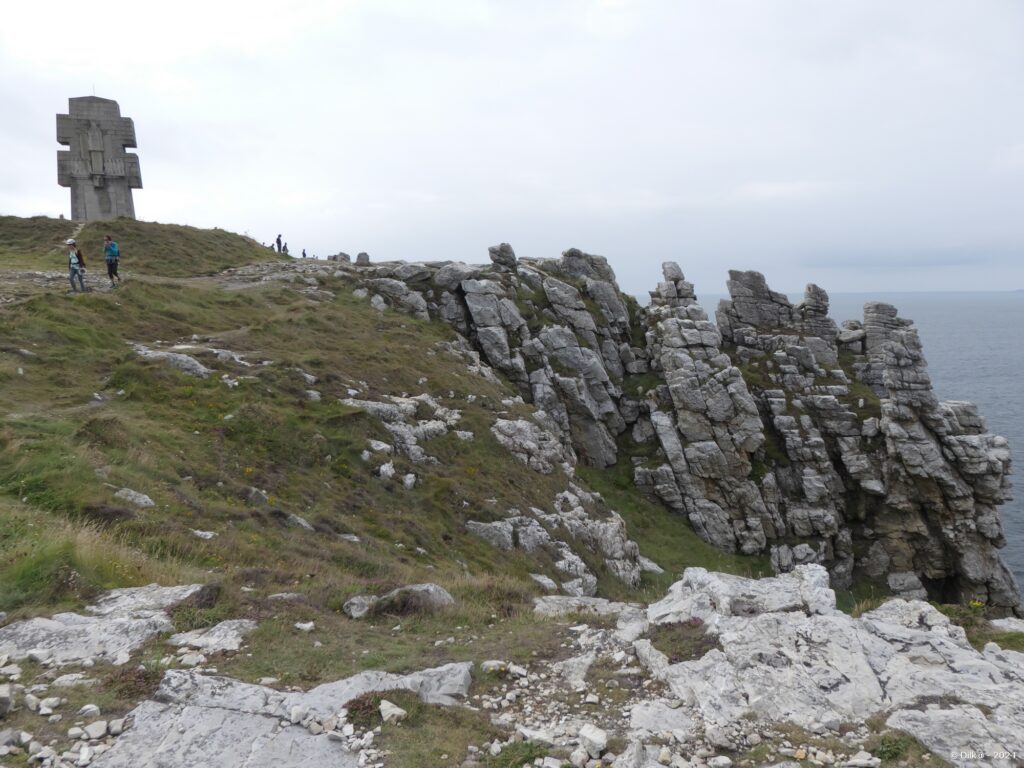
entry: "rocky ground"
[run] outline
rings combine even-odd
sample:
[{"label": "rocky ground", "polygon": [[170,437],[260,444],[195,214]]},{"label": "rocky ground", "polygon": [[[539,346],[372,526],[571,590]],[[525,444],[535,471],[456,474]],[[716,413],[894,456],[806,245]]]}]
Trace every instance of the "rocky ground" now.
[{"label": "rocky ground", "polygon": [[[964,632],[926,602],[894,599],[856,619],[837,611],[825,569],[811,564],[773,579],[752,580],[690,568],[663,599],[646,607],[594,598],[553,596],[536,599],[535,611],[543,617],[572,617],[559,659],[537,658],[525,665],[490,659],[447,665],[406,675],[367,672],[308,690],[279,690],[270,679],[252,685],[219,675],[205,655],[238,653],[253,625],[231,620],[204,631],[168,636],[167,608],[199,591],[201,586],[116,590],[85,612],[17,622],[0,628],[0,707],[7,718],[31,712],[18,728],[0,731],[0,754],[46,767],[298,766],[321,760],[333,765],[388,766],[388,752],[375,747],[376,737],[401,723],[407,712],[386,698],[389,691],[410,691],[431,705],[480,709],[505,734],[440,763],[475,767],[526,741],[549,752],[536,765],[699,768],[738,765],[827,765],[876,768],[898,748],[921,764],[1013,766],[1024,752],[1024,655],[990,643],[980,652],[967,643]],[[69,711],[66,690],[87,685],[97,665],[131,665],[135,650],[162,632],[169,647],[159,688],[123,717],[109,719],[91,702]],[[65,729],[65,735],[42,743],[32,734],[31,717]],[[350,719],[350,709],[374,692],[383,695],[370,719]],[[434,600],[418,609],[444,611],[445,600]],[[21,662],[31,662],[38,673],[25,680]]]}]

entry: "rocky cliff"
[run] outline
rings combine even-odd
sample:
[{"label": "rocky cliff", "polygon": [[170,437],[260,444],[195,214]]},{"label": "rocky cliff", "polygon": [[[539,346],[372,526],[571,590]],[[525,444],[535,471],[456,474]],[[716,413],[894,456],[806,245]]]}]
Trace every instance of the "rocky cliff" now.
[{"label": "rocky cliff", "polygon": [[[358,292],[379,308],[392,307],[426,318],[441,318],[456,328],[486,363],[512,381],[537,409],[537,421],[505,436],[526,446],[518,455],[547,473],[580,460],[597,467],[632,462],[636,487],[686,517],[701,537],[723,550],[767,554],[778,573],[809,562],[825,565],[837,587],[872,578],[899,596],[981,602],[1004,613],[1022,611],[1018,586],[997,553],[1004,541],[997,509],[1009,494],[1010,451],[1006,439],[987,432],[974,404],[939,401],[933,392],[917,330],[889,304],[867,303],[863,319],[836,324],[828,315],[828,294],[812,284],[795,305],[756,272],[729,272],[729,299],[722,301],[712,322],[676,263],[668,263],[647,308],[621,292],[607,260],[571,249],[558,260],[517,259],[509,244],[490,248],[491,264],[395,263],[358,267],[339,263],[338,270],[359,280]],[[546,443],[557,460],[540,459]]]}]

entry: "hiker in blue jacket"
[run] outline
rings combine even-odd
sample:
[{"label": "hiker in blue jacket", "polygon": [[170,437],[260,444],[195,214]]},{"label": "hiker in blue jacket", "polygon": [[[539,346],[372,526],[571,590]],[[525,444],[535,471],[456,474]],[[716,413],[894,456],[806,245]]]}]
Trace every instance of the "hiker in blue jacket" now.
[{"label": "hiker in blue jacket", "polygon": [[112,240],[111,235],[106,235],[104,239],[104,254],[107,267],[108,277],[110,280],[112,288],[116,287],[114,280],[120,283],[121,279],[118,273],[119,255],[120,255],[118,243]]},{"label": "hiker in blue jacket", "polygon": [[66,244],[69,249],[68,257],[69,271],[69,278],[72,292],[79,290],[75,286],[76,275],[82,292],[86,291],[84,280],[85,265],[84,258],[74,239],[67,239]]}]

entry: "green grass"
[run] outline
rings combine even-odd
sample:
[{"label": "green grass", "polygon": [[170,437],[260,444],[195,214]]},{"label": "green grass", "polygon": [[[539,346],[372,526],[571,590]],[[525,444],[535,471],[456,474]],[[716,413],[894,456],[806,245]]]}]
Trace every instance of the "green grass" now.
[{"label": "green grass", "polygon": [[773,389],[778,389],[779,385],[771,378],[771,373],[767,368],[768,358],[760,358],[741,362],[732,350],[726,350],[741,373],[748,387],[758,392]]},{"label": "green grass", "polygon": [[664,378],[659,374],[651,372],[643,374],[627,374],[623,379],[621,387],[623,393],[631,397],[642,396],[655,389],[661,385],[665,384]]},{"label": "green grass", "polygon": [[[218,665],[222,671],[240,679],[254,681],[267,675],[279,678],[283,684],[307,686],[343,677],[368,668],[400,673],[456,661],[476,661],[493,657],[528,664],[536,651],[555,658],[564,652],[565,624],[535,618],[529,605],[520,603],[512,605],[488,602],[483,596],[490,590],[484,579],[471,581],[448,583],[459,603],[435,615],[380,616],[353,621],[340,612],[329,599],[325,605],[314,584],[306,584],[306,601],[280,601],[248,596],[240,605],[240,613],[259,620],[259,628],[247,639],[251,655],[237,655]],[[296,621],[315,621],[316,629],[308,636],[293,628]],[[313,581],[329,578],[325,573]]]},{"label": "green grass", "polygon": [[137,586],[155,581],[181,583],[196,575],[179,563],[157,561],[132,548],[123,538],[92,524],[77,524],[18,504],[0,500],[0,558],[5,564],[0,570],[0,610],[10,611],[14,617],[40,609],[78,608],[105,590],[118,587]]},{"label": "green grass", "polygon": [[694,619],[682,622],[654,626],[647,635],[654,647],[666,655],[672,664],[699,659],[712,649],[721,648],[717,635],[708,634],[702,620]]},{"label": "green grass", "polygon": [[[884,728],[885,715],[868,718],[868,724],[872,731],[863,747],[881,759],[882,768],[942,768],[951,765],[940,757],[931,753],[912,737],[902,732]],[[780,760],[777,751],[783,739],[794,746],[807,746],[829,751],[850,754],[857,750],[845,742],[833,737],[819,736],[791,723],[780,723],[775,726],[780,735],[780,739],[766,741],[741,755],[737,761],[738,765],[752,765],[757,766]],[[806,767],[814,764],[809,760],[796,761],[792,758],[785,758]]]},{"label": "green grass", "polygon": [[[888,729],[883,726],[877,726],[876,732],[870,735],[864,745],[867,750],[880,759],[882,768],[893,768],[897,766],[901,768],[940,768],[951,765],[940,756],[933,753],[912,736],[901,731]],[[873,718],[869,722],[873,727],[877,719]]]},{"label": "green grass", "polygon": [[876,580],[862,577],[855,580],[852,586],[846,590],[836,590],[836,600],[838,609],[855,617],[878,607],[893,595],[884,580]]},{"label": "green grass", "polygon": [[1024,652],[1024,633],[999,631],[992,627],[986,615],[986,610],[984,605],[977,601],[973,601],[965,605],[932,603],[938,610],[948,617],[951,621],[964,629],[968,640],[975,649],[982,650],[987,643],[994,642],[1004,649]]},{"label": "green grass", "polygon": [[[218,229],[205,230],[187,226],[119,219],[111,221],[86,223],[75,237],[91,273],[98,275],[103,271],[103,237],[110,233],[121,248],[121,273],[127,276],[148,275],[171,277],[190,277],[213,274],[227,268],[262,261],[287,259],[249,238]],[[66,269],[66,247],[63,242],[73,234],[79,223],[67,220],[42,217],[24,218],[0,216],[0,268],[41,271],[60,271]]]},{"label": "green grass", "polygon": [[6,269],[41,270],[53,269],[57,266],[64,268],[65,240],[70,237],[76,226],[73,221],[62,219],[54,219],[42,216],[27,218],[0,216],[0,266]]},{"label": "green grass", "polygon": [[[550,508],[568,482],[562,474],[540,475],[512,458],[489,431],[496,417],[525,417],[530,407],[502,405],[516,389],[469,374],[464,361],[434,348],[456,336],[448,325],[372,309],[343,278],[323,277],[320,287],[336,298],[317,302],[282,282],[223,286],[223,278],[193,277],[272,255],[237,235],[119,220],[85,227],[80,240],[91,245],[109,230],[122,244],[128,281],[115,292],[31,294],[0,308],[0,608],[18,618],[80,607],[109,587],[200,582],[217,586],[216,600],[177,607],[172,616],[177,630],[205,627],[232,616],[257,620],[247,652],[215,659],[218,670],[243,680],[278,677],[283,685],[310,686],[367,669],[407,671],[452,661],[499,658],[528,663],[536,652],[550,659],[566,653],[565,624],[534,618],[531,601],[540,591],[528,574],[558,575],[547,557],[499,551],[466,531],[467,520],[497,520],[513,509]],[[597,555],[585,554],[605,596],[632,601],[657,596],[690,564],[747,575],[769,574],[767,560],[723,554],[700,540],[685,520],[638,496],[626,458],[616,468],[578,472],[626,519],[629,535],[667,572],[632,590],[610,575]],[[410,490],[375,475],[382,457],[361,458],[368,439],[394,440],[376,418],[340,402],[354,390],[364,399],[431,392],[443,406],[463,412],[459,428],[475,433],[470,443],[448,435],[423,443],[438,465],[414,464],[402,455],[391,457],[399,474],[416,473],[418,483]],[[384,615],[352,622],[340,610],[347,598],[359,593],[382,594],[398,585],[429,581],[441,584],[458,602],[440,615]],[[163,362],[140,359],[130,345],[189,342],[196,333],[201,344],[241,353],[249,366],[193,352],[217,373],[206,380],[187,376]],[[0,268],[22,259],[64,259],[47,251],[55,233],[47,223],[8,239],[14,254]],[[444,753],[484,739],[478,723],[456,721],[451,743],[442,732],[418,740]],[[109,682],[117,696],[142,695],[154,681],[144,672]],[[428,709],[401,727],[427,732],[449,714]],[[121,487],[149,494],[156,506],[138,509],[114,496]],[[514,747],[485,765],[530,758],[531,747]],[[426,751],[396,758],[398,765],[422,765]],[[310,636],[299,632],[293,623],[313,620],[317,628]],[[653,459],[655,443],[627,449]],[[277,592],[297,592],[300,601],[270,600]],[[316,528],[310,532],[288,521],[297,514]],[[143,662],[165,651],[156,645],[142,654]],[[209,541],[195,537],[193,529],[216,533]],[[316,403],[305,394],[312,386],[323,395]],[[296,368],[319,379],[310,386]]]},{"label": "green grass", "polygon": [[854,367],[855,355],[847,350],[840,350],[839,355],[840,366],[849,380],[849,395],[845,400],[847,405],[862,421],[869,418],[879,418],[881,414],[881,400],[872,388],[858,379]]},{"label": "green grass", "polygon": [[255,262],[287,259],[250,238],[218,229],[205,230],[187,226],[119,219],[113,221],[88,223],[83,228],[77,238],[89,264],[90,255],[98,266],[102,260],[104,234],[110,234],[120,247],[122,269],[133,274],[157,275],[167,277],[189,277],[213,274],[225,269]]}]

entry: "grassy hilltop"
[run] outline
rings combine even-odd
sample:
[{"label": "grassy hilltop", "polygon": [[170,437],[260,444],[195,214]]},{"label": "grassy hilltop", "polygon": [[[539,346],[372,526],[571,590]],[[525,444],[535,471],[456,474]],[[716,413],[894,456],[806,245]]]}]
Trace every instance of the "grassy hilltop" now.
[{"label": "grassy hilltop", "polygon": [[0,264],[4,269],[53,270],[65,268],[65,240],[73,236],[83,251],[87,263],[98,275],[101,271],[103,235],[110,234],[125,246],[124,261],[131,264],[134,273],[151,276],[182,277],[209,275],[234,266],[284,258],[251,239],[219,229],[204,230],[193,227],[123,219],[105,222],[90,222],[83,226],[69,220],[40,217],[24,218],[0,215]]}]

